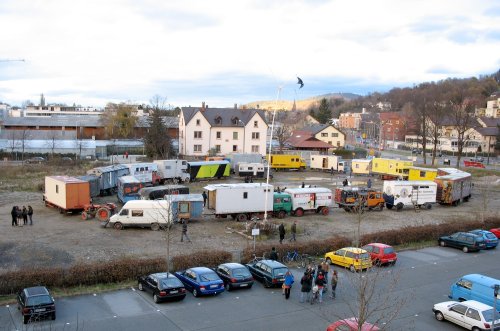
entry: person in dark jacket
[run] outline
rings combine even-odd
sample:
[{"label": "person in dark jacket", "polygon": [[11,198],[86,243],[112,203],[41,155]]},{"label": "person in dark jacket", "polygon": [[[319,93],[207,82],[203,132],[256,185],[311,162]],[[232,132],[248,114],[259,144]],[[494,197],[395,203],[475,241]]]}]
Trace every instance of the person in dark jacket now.
[{"label": "person in dark jacket", "polygon": [[29,204],[28,209],[28,214],[30,225],[33,225],[32,217],[33,215],[33,209]]},{"label": "person in dark jacket", "polygon": [[277,261],[279,259],[278,254],[275,247],[272,247],[272,248],[269,258],[271,260]]},{"label": "person in dark jacket", "polygon": [[279,226],[278,231],[279,229],[279,235],[280,239],[279,241],[281,245],[285,237],[286,231],[283,223],[282,222]]},{"label": "person in dark jacket", "polygon": [[191,243],[191,241],[187,233],[188,228],[187,224],[187,220],[185,218],[182,222],[182,232],[181,241],[182,243],[185,237],[187,241]]},{"label": "person in dark jacket", "polygon": [[312,276],[310,272],[306,271],[301,279],[301,288],[300,303],[304,303],[304,299],[306,299],[308,303],[310,300],[310,294],[312,287]]},{"label": "person in dark jacket", "polygon": [[367,188],[371,188],[372,184],[372,182],[370,178],[367,180]]},{"label": "person in dark jacket", "polygon": [[204,190],[202,194],[203,198],[204,207],[206,206],[207,196],[206,192]]},{"label": "person in dark jacket", "polygon": [[334,270],[333,273],[331,281],[331,290],[332,288],[331,298],[334,299],[336,298],[336,289],[338,282],[338,274],[336,270]]},{"label": "person in dark jacket", "polygon": [[295,220],[291,227],[291,236],[290,241],[296,241],[296,222]]},{"label": "person in dark jacket", "polygon": [[28,211],[26,207],[24,206],[23,205],[22,211],[23,225],[27,225],[28,223]]},{"label": "person in dark jacket", "polygon": [[318,272],[315,282],[315,286],[316,284],[318,286],[319,300],[320,304],[322,302],[323,290],[325,286],[325,278],[322,272]]},{"label": "person in dark jacket", "polygon": [[22,221],[23,221],[22,209],[18,206],[16,206],[17,218],[17,225],[19,226],[23,225]]},{"label": "person in dark jacket", "polygon": [[16,226],[18,225],[17,222],[17,206],[13,206],[12,211],[11,209],[12,222],[12,226]]},{"label": "person in dark jacket", "polygon": [[346,179],[348,178],[344,179],[343,184],[344,188],[346,186],[348,186],[348,179]]}]

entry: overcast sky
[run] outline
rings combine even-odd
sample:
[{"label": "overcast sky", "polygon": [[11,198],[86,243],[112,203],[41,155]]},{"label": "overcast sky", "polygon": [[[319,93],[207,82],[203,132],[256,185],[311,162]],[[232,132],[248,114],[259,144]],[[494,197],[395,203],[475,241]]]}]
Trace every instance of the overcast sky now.
[{"label": "overcast sky", "polygon": [[[25,62],[0,62],[0,100],[15,106],[28,99],[38,104],[42,92],[49,103],[79,104],[86,106],[103,106],[108,102],[131,102],[146,103],[156,94],[166,98],[174,106],[201,105],[202,100],[212,107],[226,107],[258,100],[276,100],[280,86],[279,100],[300,99],[333,92],[350,92],[365,95],[374,91],[384,92],[395,86],[400,87],[452,77],[461,78],[493,73],[500,68],[500,2],[496,0],[348,0],[301,0],[198,0],[0,0],[0,60],[25,58]],[[305,86],[298,90],[296,75],[303,79]]]}]

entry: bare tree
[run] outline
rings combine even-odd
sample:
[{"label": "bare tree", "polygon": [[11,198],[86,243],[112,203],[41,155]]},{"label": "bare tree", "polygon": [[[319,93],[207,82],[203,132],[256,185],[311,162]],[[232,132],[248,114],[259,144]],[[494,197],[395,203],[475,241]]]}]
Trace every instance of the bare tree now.
[{"label": "bare tree", "polygon": [[47,139],[46,141],[46,145],[51,151],[51,156],[52,160],[54,158],[55,150],[55,149],[59,147],[60,143],[59,139],[58,141],[59,134],[58,132],[54,130],[50,130],[48,133]]},{"label": "bare tree", "polygon": [[286,141],[291,135],[292,131],[290,126],[286,123],[282,122],[280,126],[276,128],[275,129],[275,136],[278,142],[279,146],[279,150],[281,153],[283,149]]},{"label": "bare tree", "polygon": [[475,118],[476,99],[467,97],[460,90],[459,92],[455,92],[450,101],[451,118],[457,134],[457,160],[456,167],[460,169],[460,163],[462,155],[463,149],[470,138],[467,133],[474,124]]},{"label": "bare tree", "polygon": [[431,164],[434,164],[437,154],[437,148],[440,142],[439,138],[440,138],[442,133],[441,128],[442,119],[446,114],[446,104],[438,99],[436,98],[432,98],[429,103],[429,110],[427,120],[427,134],[432,144],[432,160]]},{"label": "bare tree", "polygon": [[28,130],[24,129],[20,131],[20,135],[19,136],[21,152],[22,152],[21,158],[24,163],[24,156],[26,147],[29,147],[29,140],[31,136],[31,132]]},{"label": "bare tree", "polygon": [[157,220],[158,228],[161,232],[163,236],[165,241],[166,251],[166,260],[167,272],[170,272],[171,265],[170,264],[171,258],[171,254],[170,250],[173,228],[173,223],[180,220],[177,219],[177,210],[173,206],[172,195],[165,195],[164,200],[160,200],[165,202],[159,205],[163,212],[157,214],[158,219]]},{"label": "bare tree", "polygon": [[12,130],[9,134],[8,146],[11,151],[11,157],[14,161],[14,151],[19,148],[20,141],[19,140],[19,135],[17,130]]}]

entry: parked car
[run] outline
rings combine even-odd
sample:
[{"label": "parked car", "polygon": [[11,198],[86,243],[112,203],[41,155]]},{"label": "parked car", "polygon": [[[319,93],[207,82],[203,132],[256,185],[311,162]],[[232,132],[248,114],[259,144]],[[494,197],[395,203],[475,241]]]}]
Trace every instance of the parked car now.
[{"label": "parked car", "polygon": [[184,284],[185,288],[193,293],[193,296],[197,297],[200,295],[206,295],[211,294],[215,295],[224,292],[224,284],[220,277],[216,274],[214,270],[206,267],[194,267],[185,270],[176,272],[175,276]]},{"label": "parked car", "polygon": [[26,288],[19,292],[17,298],[18,306],[18,310],[20,310],[23,317],[24,324],[42,319],[50,316],[52,320],[56,320],[56,311],[55,302],[53,298],[46,287],[42,286],[38,286],[34,287]]},{"label": "parked car", "polygon": [[153,296],[153,301],[156,303],[169,299],[175,298],[181,300],[185,298],[186,294],[186,290],[182,282],[176,277],[173,274],[164,272],[166,273],[154,273],[149,275],[143,276],[138,277],[138,289],[141,291],[145,291],[150,292]]},{"label": "parked car", "polygon": [[[359,325],[358,320],[354,317],[353,317],[345,319],[339,320],[331,324],[327,327],[326,331],[358,331],[359,329]],[[364,322],[361,328],[361,331],[378,331],[381,329],[375,325],[371,324],[372,323]]]},{"label": "parked car", "polygon": [[[474,300],[469,300],[461,302],[453,301],[448,301],[436,304],[434,306],[432,310],[435,314],[435,318],[439,321],[447,320],[470,330],[490,330],[493,319],[493,309],[492,307]],[[500,325],[500,319],[495,320],[495,325]]]},{"label": "parked car", "polygon": [[218,266],[215,270],[218,276],[223,280],[226,290],[229,291],[236,288],[246,288],[250,289],[252,287],[254,280],[251,274],[247,268],[241,264],[237,263],[226,263]]},{"label": "parked car", "polygon": [[392,246],[381,243],[371,243],[362,247],[362,249],[366,250],[370,255],[373,265],[380,265],[389,264],[394,265],[397,260],[397,255]]},{"label": "parked car", "polygon": [[365,250],[360,248],[351,247],[347,247],[338,250],[334,252],[329,252],[325,254],[326,261],[330,264],[334,264],[348,268],[353,272],[365,269],[369,269],[372,265],[372,261],[369,253]]},{"label": "parked car", "polygon": [[254,262],[247,264],[249,270],[253,277],[263,283],[265,287],[269,287],[282,286],[286,272],[288,271],[288,267],[282,263],[272,260],[259,260],[261,261]]},{"label": "parked car", "polygon": [[472,233],[464,232],[457,232],[453,234],[448,236],[441,236],[438,241],[440,246],[444,247],[448,246],[461,249],[466,253],[470,251],[478,251],[481,249],[485,249],[486,247],[485,241],[482,237]]},{"label": "parked car", "polygon": [[488,230],[493,233],[497,238],[500,238],[500,228],[495,228]]},{"label": "parked car", "polygon": [[46,162],[46,159],[42,157],[33,157],[28,159],[27,160],[26,158],[25,163],[30,164],[41,164]]},{"label": "parked car", "polygon": [[498,245],[498,239],[496,235],[491,232],[486,230],[482,230],[478,229],[479,230],[473,230],[468,232],[481,236],[484,239],[485,243],[487,249],[492,248],[496,248]]}]

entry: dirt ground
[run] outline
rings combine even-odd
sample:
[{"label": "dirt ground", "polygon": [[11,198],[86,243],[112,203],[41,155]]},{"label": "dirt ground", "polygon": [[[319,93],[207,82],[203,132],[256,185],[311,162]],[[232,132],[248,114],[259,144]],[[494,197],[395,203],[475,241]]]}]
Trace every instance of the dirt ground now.
[{"label": "dirt ground", "polygon": [[[153,257],[165,255],[165,232],[155,232],[148,229],[127,229],[120,231],[109,228],[103,228],[97,220],[83,221],[80,216],[62,215],[56,210],[44,206],[41,192],[0,192],[0,270],[6,271],[35,266],[68,266],[79,261],[102,261],[128,256]],[[385,209],[381,212],[375,211],[363,213],[361,233],[367,233],[410,226],[479,218],[483,209],[488,216],[500,211],[500,177],[496,176],[474,178],[474,192],[471,200],[456,207],[435,205],[432,209],[417,212],[409,208],[399,212]],[[231,251],[237,256],[242,249],[252,245],[251,241],[234,231],[244,229],[244,224],[238,223],[230,219],[217,219],[207,216],[203,220],[190,222],[188,232],[193,243],[180,242],[181,233],[179,225],[175,225],[171,234],[171,251],[174,255],[203,250],[220,249]],[[295,219],[298,225],[299,241],[328,237],[334,234],[353,236],[357,228],[357,216],[333,207],[329,216],[307,214],[301,218],[288,217],[283,220],[289,226]],[[282,187],[298,187],[303,180],[308,185],[324,186],[333,189],[340,185],[345,176],[331,176],[325,173],[311,172],[291,172],[287,173],[276,173],[272,184]],[[34,226],[12,227],[10,212],[13,205],[24,206],[32,205],[34,212]],[[201,193],[206,183],[189,183],[191,193]],[[364,185],[368,177],[357,177],[351,179],[353,185]],[[100,202],[107,201],[116,202],[116,197],[99,198]],[[273,242],[278,243],[277,238],[269,238],[257,242]],[[381,188],[383,183],[374,179],[374,188]],[[242,182],[238,179],[229,179],[224,182]]]}]

